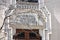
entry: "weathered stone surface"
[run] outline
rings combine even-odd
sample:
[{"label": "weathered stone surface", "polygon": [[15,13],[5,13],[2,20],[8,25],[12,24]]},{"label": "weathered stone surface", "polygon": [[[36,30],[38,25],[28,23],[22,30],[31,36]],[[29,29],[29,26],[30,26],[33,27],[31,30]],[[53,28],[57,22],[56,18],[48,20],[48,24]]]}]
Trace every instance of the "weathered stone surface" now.
[{"label": "weathered stone surface", "polygon": [[60,7],[59,3],[60,5],[60,0],[46,0],[45,4],[51,13],[52,15],[52,34],[50,36],[50,40],[60,40]]},{"label": "weathered stone surface", "polygon": [[0,5],[0,28],[3,24],[3,21],[5,17],[5,12],[7,9],[8,8],[2,5]]},{"label": "weathered stone surface", "polygon": [[[21,28],[25,29],[23,28],[28,29],[30,28],[28,27],[29,25],[32,29],[36,29],[34,28],[39,29],[41,28],[42,29],[44,24],[43,23],[40,19],[41,17],[42,18],[41,16],[45,17],[42,15],[42,12],[38,10],[25,9],[23,10],[24,9],[19,9],[17,8],[14,12],[13,14],[15,14],[11,16],[10,19],[10,26],[13,27],[15,26],[17,28]],[[40,18],[38,17],[40,16]],[[41,19],[43,20],[45,19]],[[33,27],[31,27],[31,26],[32,26]]]}]

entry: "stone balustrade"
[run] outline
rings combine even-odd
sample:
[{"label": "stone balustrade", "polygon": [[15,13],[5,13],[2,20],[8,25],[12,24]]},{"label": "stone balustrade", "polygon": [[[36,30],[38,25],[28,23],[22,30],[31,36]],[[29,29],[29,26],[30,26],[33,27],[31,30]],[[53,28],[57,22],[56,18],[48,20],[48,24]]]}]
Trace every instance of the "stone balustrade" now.
[{"label": "stone balustrade", "polygon": [[34,3],[24,2],[17,2],[17,8],[26,9],[33,9],[38,10],[39,8],[39,4],[38,3]]}]

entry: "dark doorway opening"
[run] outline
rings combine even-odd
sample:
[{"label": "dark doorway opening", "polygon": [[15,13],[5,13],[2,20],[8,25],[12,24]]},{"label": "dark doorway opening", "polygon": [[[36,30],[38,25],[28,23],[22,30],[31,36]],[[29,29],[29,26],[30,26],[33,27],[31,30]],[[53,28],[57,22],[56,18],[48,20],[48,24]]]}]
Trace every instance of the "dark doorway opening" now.
[{"label": "dark doorway opening", "polygon": [[33,30],[25,29],[16,29],[16,33],[13,37],[13,39],[18,40],[42,40],[42,38],[39,33],[39,30],[37,29],[31,29]]},{"label": "dark doorway opening", "polygon": [[33,2],[38,3],[38,0],[15,0],[17,1],[28,2]]},{"label": "dark doorway opening", "polygon": [[38,2],[38,0],[28,0],[28,2]]}]

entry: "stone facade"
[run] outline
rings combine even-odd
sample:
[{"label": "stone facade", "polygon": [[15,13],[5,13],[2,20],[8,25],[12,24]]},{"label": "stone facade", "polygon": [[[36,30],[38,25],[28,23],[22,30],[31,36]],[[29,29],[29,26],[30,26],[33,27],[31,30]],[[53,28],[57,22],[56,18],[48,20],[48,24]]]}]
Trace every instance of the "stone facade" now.
[{"label": "stone facade", "polygon": [[[3,27],[4,30],[3,30],[4,31],[3,34],[6,34],[6,36],[5,36],[6,38],[2,40],[13,40],[13,36],[16,33],[16,29],[39,29],[39,32],[41,35],[42,36],[42,40],[49,40],[49,34],[51,33],[51,15],[50,12],[47,10],[46,6],[44,6],[44,0],[39,0],[38,3],[30,3],[30,2],[26,2],[26,1],[25,2],[20,2],[15,0],[10,0],[9,2],[6,1],[7,4],[8,4],[8,6],[5,5],[7,7],[7,10],[4,10],[4,12],[5,14],[4,15],[6,17],[7,16],[7,19],[5,20],[4,27]],[[4,17],[3,18],[2,21],[4,20]],[[1,25],[3,25],[3,21]],[[4,1],[4,2],[6,2]],[[18,5],[18,4],[20,4]],[[23,15],[21,16],[21,15]],[[21,22],[21,21],[23,21]],[[12,5],[12,6],[11,5]],[[2,18],[2,17],[1,18]],[[2,30],[1,30],[2,31]],[[14,32],[14,33],[13,33]]]}]

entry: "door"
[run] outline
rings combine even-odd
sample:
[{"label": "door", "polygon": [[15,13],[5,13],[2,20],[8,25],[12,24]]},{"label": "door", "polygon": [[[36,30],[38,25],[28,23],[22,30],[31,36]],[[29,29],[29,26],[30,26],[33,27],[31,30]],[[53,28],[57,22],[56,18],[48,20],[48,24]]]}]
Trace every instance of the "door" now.
[{"label": "door", "polygon": [[16,29],[16,34],[17,36],[13,39],[18,40],[41,40],[41,38],[39,34],[39,30],[37,29],[31,29],[33,30],[25,29]]}]

